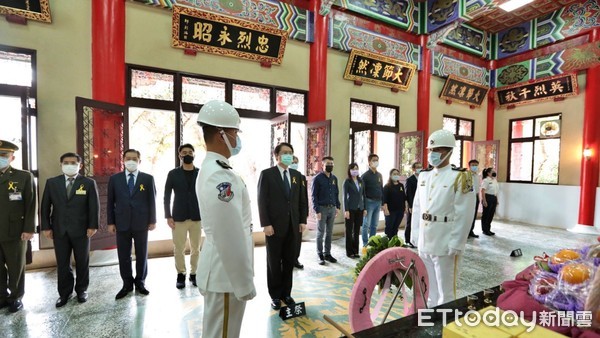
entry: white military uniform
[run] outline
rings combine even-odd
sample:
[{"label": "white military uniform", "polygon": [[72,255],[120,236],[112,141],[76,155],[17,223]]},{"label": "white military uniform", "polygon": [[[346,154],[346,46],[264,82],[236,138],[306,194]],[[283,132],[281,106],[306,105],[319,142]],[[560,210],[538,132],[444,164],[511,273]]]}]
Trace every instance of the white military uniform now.
[{"label": "white military uniform", "polygon": [[419,254],[425,264],[429,278],[429,297],[428,306],[433,307],[456,299],[456,283],[458,276],[458,264],[463,254],[450,255],[450,249],[463,253],[474,215],[475,195],[473,191],[471,173],[463,169],[452,169],[449,164],[444,167],[421,171],[418,177],[418,183],[413,204],[413,219],[418,219],[411,234],[411,242],[417,243]]},{"label": "white military uniform", "polygon": [[253,261],[253,245],[251,223],[251,206],[246,186],[242,179],[232,171],[227,158],[214,152],[208,152],[203,162],[198,176],[196,188],[206,237],[200,256],[200,261],[197,273],[197,286],[204,297],[203,338],[220,337],[239,337],[246,302],[241,298],[255,293]]}]

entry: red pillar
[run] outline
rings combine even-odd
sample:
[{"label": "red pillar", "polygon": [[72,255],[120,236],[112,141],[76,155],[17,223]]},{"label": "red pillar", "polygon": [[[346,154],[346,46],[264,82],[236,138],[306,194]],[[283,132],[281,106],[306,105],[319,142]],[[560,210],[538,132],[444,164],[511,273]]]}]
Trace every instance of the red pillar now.
[{"label": "red pillar", "polygon": [[[488,93],[487,104],[487,108],[486,131],[486,141],[490,141],[494,139],[494,127],[495,105],[495,88],[492,88]],[[488,69],[491,75],[492,70],[496,69],[496,60],[492,60],[489,62]]]},{"label": "red pillar", "polygon": [[125,0],[97,0],[92,2],[92,93],[93,99],[121,105],[125,104]]},{"label": "red pillar", "polygon": [[[581,164],[580,187],[580,199],[578,225],[594,226],[594,220],[596,196],[596,190],[598,186],[599,170],[599,157],[600,133],[597,128],[600,117],[600,65],[587,70],[584,110],[584,114],[582,142],[582,150],[587,149],[591,150],[591,157],[587,158],[582,156]],[[597,27],[591,34],[590,39],[591,42],[600,41],[600,32]]]},{"label": "red pillar", "polygon": [[[424,132],[425,143],[429,135],[429,123],[430,101],[430,89],[431,67],[431,52],[427,47],[427,43],[428,37],[425,35],[420,35],[419,40],[421,48],[421,69],[418,73],[417,114],[417,130]],[[423,156],[422,160],[425,168],[427,164],[427,156]]]},{"label": "red pillar", "polygon": [[314,122],[326,120],[327,74],[327,44],[328,40],[327,17],[319,14],[319,10],[321,5],[321,0],[310,0],[310,7],[315,16],[314,31],[314,40],[310,47],[309,85],[308,112],[308,122]]}]

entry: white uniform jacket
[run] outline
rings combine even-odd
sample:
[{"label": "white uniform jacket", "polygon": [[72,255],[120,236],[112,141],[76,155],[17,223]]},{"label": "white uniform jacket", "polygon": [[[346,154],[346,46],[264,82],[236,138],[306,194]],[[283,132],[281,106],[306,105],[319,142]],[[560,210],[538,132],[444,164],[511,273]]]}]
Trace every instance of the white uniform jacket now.
[{"label": "white uniform jacket", "polygon": [[413,206],[413,224],[413,229],[411,235],[411,241],[418,244],[419,253],[441,256],[447,255],[450,248],[463,252],[474,216],[475,194],[473,190],[471,173],[463,169],[452,169],[450,165],[439,169],[423,170],[419,175]]},{"label": "white uniform jacket", "polygon": [[202,223],[206,236],[200,255],[197,273],[197,284],[201,292],[233,293],[238,299],[255,291],[253,280],[254,273],[253,264],[253,244],[251,224],[251,208],[250,201],[246,186],[242,179],[229,166],[228,158],[213,152],[208,152],[203,162],[197,179],[196,188],[202,219]]}]

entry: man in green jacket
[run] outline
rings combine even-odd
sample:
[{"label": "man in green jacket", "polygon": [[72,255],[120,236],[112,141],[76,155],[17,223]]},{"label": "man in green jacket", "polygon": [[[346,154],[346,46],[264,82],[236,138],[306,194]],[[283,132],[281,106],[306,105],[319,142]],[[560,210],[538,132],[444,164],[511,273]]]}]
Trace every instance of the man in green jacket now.
[{"label": "man in green jacket", "polygon": [[9,312],[14,313],[23,308],[21,300],[24,294],[25,268],[27,241],[31,239],[35,231],[35,212],[36,200],[33,177],[30,172],[13,168],[10,164],[14,159],[14,152],[18,150],[18,146],[8,141],[0,140],[0,210],[3,210],[0,214],[0,308],[9,306]]}]

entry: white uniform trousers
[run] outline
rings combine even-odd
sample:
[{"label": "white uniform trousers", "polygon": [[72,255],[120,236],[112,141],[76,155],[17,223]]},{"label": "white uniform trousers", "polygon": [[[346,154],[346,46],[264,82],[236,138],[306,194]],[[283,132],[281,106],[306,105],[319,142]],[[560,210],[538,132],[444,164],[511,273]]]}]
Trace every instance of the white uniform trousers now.
[{"label": "white uniform trousers", "polygon": [[452,301],[456,299],[456,291],[459,272],[459,266],[462,259],[462,255],[450,256],[439,256],[427,254],[419,254],[424,263],[427,271],[429,282],[428,286],[429,292],[428,307],[431,308]]},{"label": "white uniform trousers", "polygon": [[241,301],[236,298],[233,293],[224,293],[206,292],[204,295],[204,309],[202,335],[203,338],[236,338],[240,336],[241,327],[246,303],[246,301]]}]

